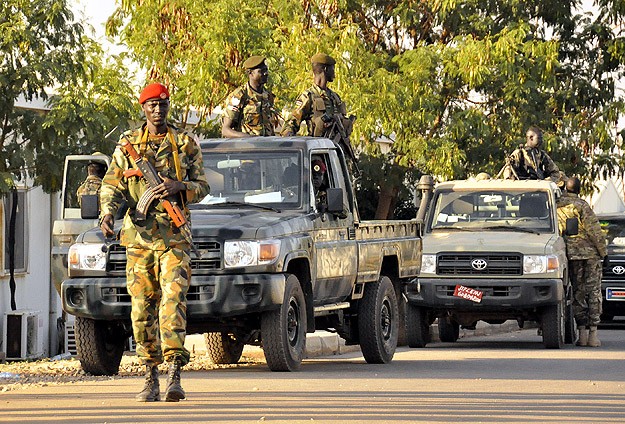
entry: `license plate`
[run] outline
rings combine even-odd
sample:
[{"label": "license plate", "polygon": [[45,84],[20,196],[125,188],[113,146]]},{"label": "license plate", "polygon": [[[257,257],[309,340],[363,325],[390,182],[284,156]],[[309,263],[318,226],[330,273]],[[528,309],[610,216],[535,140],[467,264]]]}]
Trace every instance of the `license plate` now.
[{"label": "license plate", "polygon": [[606,288],[606,300],[617,301],[625,301],[625,288]]},{"label": "license plate", "polygon": [[472,301],[476,303],[480,303],[482,299],[483,293],[482,291],[461,285],[456,285],[454,293],[454,296],[458,297]]}]

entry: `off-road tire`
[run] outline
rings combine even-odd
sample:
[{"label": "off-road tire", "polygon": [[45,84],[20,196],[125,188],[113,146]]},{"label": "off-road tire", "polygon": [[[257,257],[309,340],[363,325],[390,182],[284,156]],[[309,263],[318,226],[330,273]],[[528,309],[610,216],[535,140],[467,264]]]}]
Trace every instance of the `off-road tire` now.
[{"label": "off-road tire", "polygon": [[427,312],[425,309],[408,303],[406,309],[406,333],[408,346],[412,348],[423,348],[431,341],[430,332],[430,326],[428,321]]},{"label": "off-road tire", "polygon": [[236,339],[234,335],[224,332],[210,332],[204,334],[204,336],[207,352],[210,358],[214,364],[237,364],[241,356],[245,345]]},{"label": "off-road tire", "polygon": [[564,343],[564,321],[563,302],[559,302],[558,304],[548,306],[543,308],[541,316],[542,329],[543,343],[546,348],[551,349],[559,349],[563,347]]},{"label": "off-road tire", "polygon": [[295,371],[299,369],[306,349],[306,337],[307,321],[305,300],[299,280],[295,275],[289,274],[286,279],[283,302],[279,309],[265,312],[261,315],[261,332],[262,344],[267,364],[272,371]]},{"label": "off-road tire", "polygon": [[75,332],[77,355],[83,370],[87,373],[94,375],[114,375],[118,373],[122,356],[126,346],[128,335],[124,332],[123,327],[120,323],[113,321],[94,320],[88,318],[76,317],[75,326]]},{"label": "off-road tire", "polygon": [[439,337],[441,342],[454,343],[458,340],[460,327],[458,323],[450,318],[442,317],[438,319],[438,331]]},{"label": "off-road tire", "polygon": [[564,308],[565,306],[564,333],[564,341],[566,344],[570,344],[574,345],[576,343],[578,334],[576,322],[574,317],[573,298],[573,289],[570,285],[567,289],[567,293]]},{"label": "off-road tire", "polygon": [[399,326],[399,314],[396,295],[390,279],[386,276],[381,276],[379,281],[365,284],[364,293],[359,305],[358,320],[360,347],[365,359],[368,363],[389,363],[393,358],[397,345]]}]

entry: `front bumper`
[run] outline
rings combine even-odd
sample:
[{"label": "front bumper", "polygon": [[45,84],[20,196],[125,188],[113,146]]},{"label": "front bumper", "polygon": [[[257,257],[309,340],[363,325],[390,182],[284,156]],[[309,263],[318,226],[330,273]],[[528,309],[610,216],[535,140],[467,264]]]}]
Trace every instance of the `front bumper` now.
[{"label": "front bumper", "polygon": [[[408,302],[414,305],[433,309],[475,312],[483,311],[493,312],[505,310],[521,310],[557,304],[565,297],[562,279],[485,279],[418,278],[406,285],[405,292]],[[483,291],[483,296],[480,303],[454,296],[454,290],[457,284]]]},{"label": "front bumper", "polygon": [[[187,317],[189,321],[197,321],[202,319],[221,318],[261,312],[277,308],[283,302],[285,283],[285,274],[246,274],[237,275],[193,276],[187,296]],[[127,291],[125,278],[74,278],[65,280],[61,286],[61,295],[63,308],[67,313],[81,317],[102,320],[130,319],[131,301]]]}]

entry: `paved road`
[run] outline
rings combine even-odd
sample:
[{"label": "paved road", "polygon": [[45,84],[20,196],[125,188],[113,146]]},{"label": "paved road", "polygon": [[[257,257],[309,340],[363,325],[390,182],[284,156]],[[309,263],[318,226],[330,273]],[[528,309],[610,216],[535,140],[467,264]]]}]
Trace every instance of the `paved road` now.
[{"label": "paved road", "polygon": [[535,329],[463,339],[454,344],[434,343],[423,349],[399,348],[391,365],[367,365],[358,352],[336,356],[306,360],[301,371],[296,373],[271,373],[264,364],[238,368],[183,373],[183,382],[189,398],[179,403],[137,403],[132,399],[142,386],[142,377],[113,378],[109,380],[32,388],[0,394],[0,422],[130,423],[253,422],[265,421],[298,422],[362,422],[375,423],[398,422],[475,422],[540,423],[585,422],[625,422],[625,329],[603,329],[599,332],[604,345],[600,348],[576,348],[568,346],[560,350],[545,350]]}]

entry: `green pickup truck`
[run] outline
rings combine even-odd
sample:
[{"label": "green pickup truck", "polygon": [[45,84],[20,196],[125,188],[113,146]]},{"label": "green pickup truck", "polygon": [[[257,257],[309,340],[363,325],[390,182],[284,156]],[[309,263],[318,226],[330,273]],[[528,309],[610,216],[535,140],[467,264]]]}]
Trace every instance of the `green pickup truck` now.
[{"label": "green pickup truck", "polygon": [[[458,339],[460,326],[473,329],[480,320],[493,324],[500,324],[507,320],[516,320],[522,328],[525,321],[537,321],[546,348],[561,348],[564,342],[573,343],[575,338],[575,324],[572,311],[572,288],[568,278],[565,244],[559,233],[555,202],[561,192],[554,183],[545,181],[515,181],[491,179],[479,181],[452,181],[438,184],[434,191],[425,222],[422,240],[422,264],[418,277],[406,283],[405,292],[408,302],[406,314],[408,344],[412,347],[424,347],[430,340],[430,327],[438,317],[438,330],[441,342],[454,342]],[[577,220],[567,220],[567,233],[577,234]]]},{"label": "green pickup truck", "polygon": [[[359,344],[367,363],[389,363],[394,355],[403,318],[398,301],[404,282],[417,276],[420,263],[421,242],[417,221],[360,221],[346,161],[341,151],[329,139],[306,137],[255,137],[242,140],[208,140],[200,142],[211,193],[198,204],[190,205],[193,240],[199,255],[192,254],[192,277],[188,294],[188,333],[206,333],[207,346],[214,361],[220,363],[237,363],[245,344],[262,345],[269,369],[276,371],[298,370],[305,352],[306,334],[322,329],[336,332],[350,344]],[[76,347],[83,369],[93,374],[113,374],[117,372],[124,347],[130,334],[130,299],[126,289],[125,270],[125,249],[116,242],[107,247],[99,228],[94,228],[81,234],[70,249],[69,277],[61,285],[63,310],[75,316]],[[325,173],[321,191],[313,187],[311,169],[322,160]]]}]

